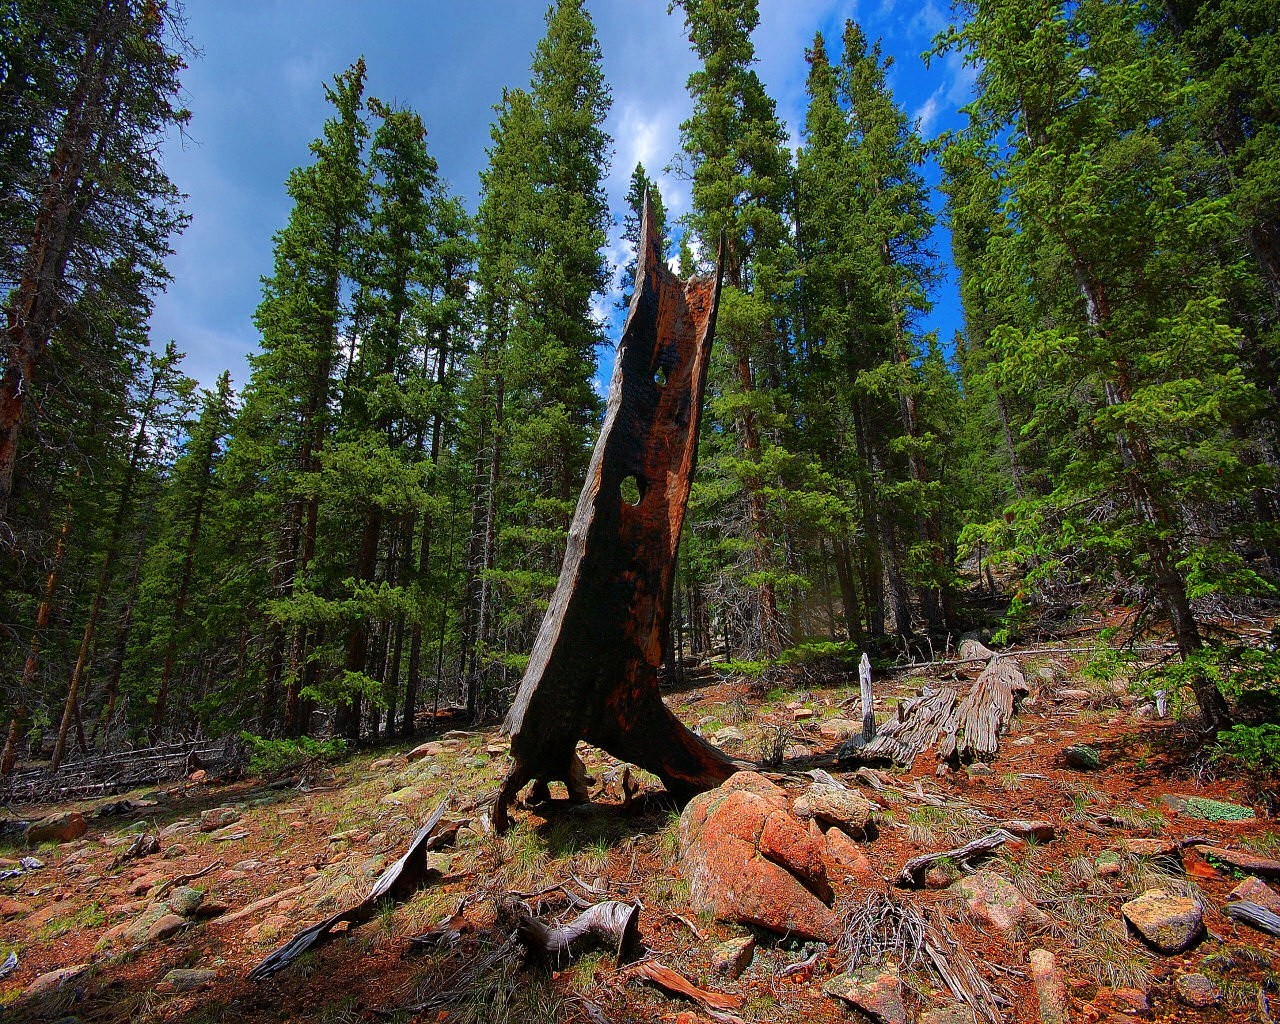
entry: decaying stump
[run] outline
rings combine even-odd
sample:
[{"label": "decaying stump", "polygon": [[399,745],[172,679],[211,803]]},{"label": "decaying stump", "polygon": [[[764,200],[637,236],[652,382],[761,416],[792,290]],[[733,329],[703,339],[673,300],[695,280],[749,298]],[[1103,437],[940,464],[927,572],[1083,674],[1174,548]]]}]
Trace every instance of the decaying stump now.
[{"label": "decaying stump", "polygon": [[657,775],[674,795],[684,797],[719,784],[737,769],[730,760],[683,726],[661,701],[658,675],[669,625],[676,554],[696,459],[698,431],[720,286],[719,276],[681,282],[665,264],[650,212],[646,206],[636,287],[617,354],[605,419],[573,518],[563,568],[507,721],[514,762],[495,805],[494,825],[501,832],[508,824],[507,808],[527,782],[563,781],[574,799],[588,798],[575,746],[581,739]]},{"label": "decaying stump", "polygon": [[925,748],[936,742],[938,759],[951,762],[992,759],[998,753],[1000,736],[1007,731],[1019,698],[1028,692],[1026,681],[1017,661],[994,653],[983,671],[964,696],[950,686],[942,686],[900,703],[895,717],[883,726],[879,734],[864,746],[859,736],[847,741],[836,751],[837,760],[864,763],[891,762],[900,766],[910,766]]}]

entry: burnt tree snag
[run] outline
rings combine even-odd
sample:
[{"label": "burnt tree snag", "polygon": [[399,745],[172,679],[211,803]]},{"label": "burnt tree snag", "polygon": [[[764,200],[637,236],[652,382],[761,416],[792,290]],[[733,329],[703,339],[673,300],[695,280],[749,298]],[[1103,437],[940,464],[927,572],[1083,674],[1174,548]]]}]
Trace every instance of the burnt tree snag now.
[{"label": "burnt tree snag", "polygon": [[719,784],[737,769],[733,762],[682,725],[660,700],[659,672],[669,631],[676,555],[695,465],[699,426],[722,275],[681,281],[666,265],[646,199],[635,290],[617,355],[604,420],[572,521],[562,571],[506,723],[514,762],[495,805],[494,822],[500,832],[508,826],[507,808],[527,782],[564,781],[572,799],[587,800],[585,776],[575,747],[580,739],[657,775],[681,799]]}]

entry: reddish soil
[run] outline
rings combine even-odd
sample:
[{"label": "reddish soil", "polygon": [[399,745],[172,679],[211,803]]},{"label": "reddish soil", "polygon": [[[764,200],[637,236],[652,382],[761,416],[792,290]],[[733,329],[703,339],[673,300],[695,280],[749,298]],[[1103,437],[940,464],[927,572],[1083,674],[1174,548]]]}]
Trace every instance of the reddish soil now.
[{"label": "reddish soil", "polygon": [[[0,959],[15,949],[20,967],[0,983],[0,1021],[356,1021],[384,1019],[443,1021],[511,1020],[706,1021],[707,1010],[632,979],[601,954],[555,971],[518,968],[512,958],[467,977],[467,966],[506,934],[495,918],[496,896],[555,888],[526,902],[543,914],[569,914],[567,890],[581,897],[602,877],[610,899],[642,900],[641,936],[662,962],[705,988],[743,996],[742,1021],[848,1021],[858,1015],[822,993],[822,985],[844,967],[836,949],[789,977],[780,972],[815,947],[763,942],[752,967],[736,982],[712,975],[712,944],[745,932],[691,910],[674,840],[673,810],[651,781],[643,798],[625,809],[607,791],[586,810],[557,803],[517,813],[517,831],[503,841],[485,834],[480,810],[464,814],[476,827],[434,862],[441,871],[418,896],[262,983],[247,982],[246,972],[295,932],[359,898],[442,796],[458,807],[495,788],[507,763],[492,730],[459,739],[446,754],[409,765],[393,751],[356,756],[308,792],[247,781],[176,786],[163,802],[127,818],[93,820],[84,840],[34,851],[46,867],[0,884],[0,907]],[[1280,825],[1265,816],[1257,778],[1199,768],[1175,723],[1141,720],[1126,692],[1079,682],[1065,657],[1057,674],[1038,675],[1048,658],[1027,664],[1033,699],[1019,712],[994,764],[937,776],[931,750],[908,772],[882,771],[889,784],[948,801],[942,810],[862,789],[890,815],[863,849],[888,880],[910,856],[950,848],[1005,819],[1045,819],[1058,830],[1051,843],[1009,846],[986,865],[1014,880],[1057,924],[1048,934],[1003,936],[973,920],[948,890],[882,890],[941,914],[989,984],[1009,1003],[999,1016],[1011,1024],[1039,1021],[1026,963],[1037,945],[1055,951],[1065,974],[1076,1020],[1255,1021],[1261,998],[1280,1001],[1280,941],[1228,918],[1221,912],[1240,877],[1212,865],[1192,848],[1160,858],[1120,856],[1116,874],[1097,874],[1098,856],[1127,838],[1204,839],[1221,846],[1280,858]],[[786,773],[822,766],[857,785],[833,764],[818,725],[834,717],[855,717],[856,679],[819,687],[796,678],[783,694],[756,695],[740,680],[671,695],[673,709],[710,735],[732,723],[749,735],[731,754],[750,759],[776,724],[794,732]],[[295,901],[222,925],[216,916],[135,950],[94,951],[105,931],[130,917],[112,909],[147,897],[133,891],[222,863],[193,883],[230,913],[293,886],[308,885]],[[1205,906],[1206,937],[1182,956],[1155,955],[1122,926],[1119,903],[1157,884],[1195,893]],[[221,843],[195,832],[161,839],[162,852],[113,869],[134,817],[157,830],[228,803],[242,805],[244,838]],[[1196,820],[1164,804],[1167,793],[1252,804],[1259,817],[1227,823]],[[1218,1006],[1195,1010],[1177,1002],[1173,980],[1191,971],[1207,973],[1222,992]],[[449,917],[470,896],[456,947],[424,951],[408,940]],[[904,970],[909,1017],[941,998],[939,981],[920,964]],[[188,994],[160,991],[156,987],[175,966],[215,970],[211,985]],[[27,998],[23,990],[45,973],[79,963],[92,968],[48,997]],[[1111,980],[1145,989],[1150,1008],[1125,1016],[1108,994]],[[395,1013],[465,981],[474,995],[447,1008]],[[1102,768],[1088,773],[1066,767],[1061,750],[1085,742],[1101,752]],[[587,767],[604,787],[617,763],[592,752]],[[878,687],[906,695],[921,682],[906,677]],[[9,809],[27,819],[49,808]],[[280,931],[258,927],[275,913]],[[810,780],[777,775],[796,789]],[[262,866],[224,873],[244,860]],[[0,855],[13,860],[29,852],[15,848]]]}]

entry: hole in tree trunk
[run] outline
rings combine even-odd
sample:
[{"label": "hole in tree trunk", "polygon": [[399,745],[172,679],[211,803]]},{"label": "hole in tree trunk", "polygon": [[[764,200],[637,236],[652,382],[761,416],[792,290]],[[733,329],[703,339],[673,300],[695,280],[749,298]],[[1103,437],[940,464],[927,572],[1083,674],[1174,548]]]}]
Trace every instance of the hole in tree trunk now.
[{"label": "hole in tree trunk", "polygon": [[636,475],[629,475],[621,482],[621,497],[623,502],[632,507],[638,506],[643,498],[644,490],[643,482]]}]

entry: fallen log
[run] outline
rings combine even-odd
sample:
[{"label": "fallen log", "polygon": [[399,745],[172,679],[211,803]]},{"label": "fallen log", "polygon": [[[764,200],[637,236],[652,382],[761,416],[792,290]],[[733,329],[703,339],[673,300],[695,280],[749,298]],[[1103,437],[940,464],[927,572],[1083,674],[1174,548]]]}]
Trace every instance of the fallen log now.
[{"label": "fallen log", "polygon": [[352,929],[370,920],[377,912],[382,901],[387,898],[400,902],[419,888],[425,878],[427,845],[447,806],[447,801],[442,801],[424,825],[418,830],[405,854],[381,874],[366,897],[359,903],[301,931],[249,972],[248,980],[260,981],[287,967],[308,951],[328,941],[339,924],[347,923]]},{"label": "fallen log", "polygon": [[659,671],[669,630],[676,554],[696,461],[698,432],[720,288],[720,275],[682,282],[666,267],[651,211],[645,206],[636,286],[618,350],[604,420],[572,522],[562,570],[504,728],[510,733],[513,763],[494,805],[494,826],[500,833],[509,826],[508,807],[528,782],[563,781],[574,801],[590,799],[576,749],[580,739],[657,775],[671,793],[682,798],[717,785],[736,770],[734,762],[685,727],[664,704],[659,693]]},{"label": "fallen log", "polygon": [[918,696],[899,703],[895,717],[885,724],[875,738],[864,744],[858,735],[846,741],[836,751],[837,761],[867,764],[888,762],[908,768],[928,746],[936,743],[938,759],[953,762],[993,759],[999,748],[999,737],[1008,729],[1018,698],[1028,692],[1025,677],[1015,660],[997,655],[992,658],[964,696],[949,686],[927,689]]},{"label": "fallen log", "polygon": [[931,854],[922,855],[912,858],[905,863],[895,884],[901,887],[917,887],[922,884],[924,875],[930,867],[944,860],[948,860],[961,867],[969,865],[974,861],[988,856],[1006,842],[1016,841],[1017,837],[1003,828],[999,828],[984,836],[973,840],[959,847]]},{"label": "fallen log", "polygon": [[1240,901],[1227,904],[1224,910],[1226,915],[1234,920],[1241,921],[1274,936],[1280,937],[1280,916],[1258,904],[1248,901]]}]

